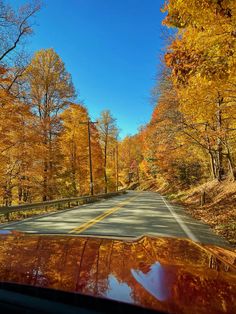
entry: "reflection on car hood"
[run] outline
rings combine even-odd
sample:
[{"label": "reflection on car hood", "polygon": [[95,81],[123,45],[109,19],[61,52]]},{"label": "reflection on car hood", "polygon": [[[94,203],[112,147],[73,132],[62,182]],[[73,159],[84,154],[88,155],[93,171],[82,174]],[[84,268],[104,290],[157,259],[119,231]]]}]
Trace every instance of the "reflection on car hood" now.
[{"label": "reflection on car hood", "polygon": [[145,236],[136,240],[122,240],[102,238],[54,235],[29,235],[17,233],[15,234],[4,234],[0,236],[0,281],[24,284],[81,293],[98,297],[113,299],[171,313],[236,313],[236,271],[235,266],[236,256],[235,252],[218,247],[201,245],[185,239],[167,238],[160,238]]}]

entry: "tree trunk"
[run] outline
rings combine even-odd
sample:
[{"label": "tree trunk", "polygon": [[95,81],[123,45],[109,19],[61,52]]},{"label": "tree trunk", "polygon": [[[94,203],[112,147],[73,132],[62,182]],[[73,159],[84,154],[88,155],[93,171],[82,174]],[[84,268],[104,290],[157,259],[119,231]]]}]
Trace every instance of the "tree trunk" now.
[{"label": "tree trunk", "polygon": [[107,191],[107,144],[108,138],[107,138],[108,136],[106,132],[105,142],[104,149],[104,184],[105,182],[104,192],[106,195]]},{"label": "tree trunk", "polygon": [[236,174],[234,170],[234,167],[231,155],[229,154],[227,154],[228,164],[229,162],[229,167],[232,179],[234,182],[236,179]]},{"label": "tree trunk", "polygon": [[221,106],[223,102],[223,98],[219,95],[218,94],[218,99],[217,104],[218,108],[217,113],[217,129],[218,133],[217,146],[217,177],[218,181],[222,181],[223,177],[224,170],[223,169],[223,147],[221,131],[222,131],[222,115]]},{"label": "tree trunk", "polygon": [[43,201],[47,201],[48,199],[48,164],[46,159],[44,162],[44,166],[43,181],[43,198],[42,196]]},{"label": "tree trunk", "polygon": [[236,177],[236,173],[235,173],[233,160],[229,149],[227,145],[227,158],[229,166],[230,173],[233,181],[235,181]]},{"label": "tree trunk", "polygon": [[211,172],[213,180],[216,179],[216,172],[215,159],[212,151],[210,150],[208,151],[210,156]]},{"label": "tree trunk", "polygon": [[[45,157],[44,155],[44,159],[43,164],[44,164],[43,175],[43,186],[42,199],[43,201],[47,201],[48,199],[48,158],[47,153]],[[48,140],[47,125],[44,125],[43,136],[44,136],[43,143],[45,147],[46,151],[48,147]],[[47,123],[46,122],[46,113],[44,119],[43,124]]]},{"label": "tree trunk", "polygon": [[22,190],[21,179],[20,182],[18,186],[18,199],[19,205],[21,203],[23,194],[23,188]]},{"label": "tree trunk", "polygon": [[24,186],[23,193],[23,200],[24,202],[28,202],[30,192],[29,187],[30,186],[26,186],[25,188]]},{"label": "tree trunk", "polygon": [[50,122],[49,129],[49,141],[48,139],[49,145],[49,163],[48,180],[48,199],[51,200],[53,199],[55,192],[54,182],[53,177],[53,172],[54,168],[53,161],[53,157],[52,140],[52,135],[51,124]]},{"label": "tree trunk", "polygon": [[205,127],[206,137],[208,152],[210,157],[211,173],[213,180],[216,179],[216,167],[215,156],[214,156],[210,142],[209,135],[208,137],[207,131],[208,127],[208,123],[206,123]]},{"label": "tree trunk", "polygon": [[11,180],[7,181],[9,182],[6,182],[4,194],[4,205],[7,206],[11,206],[12,202],[12,189]]}]

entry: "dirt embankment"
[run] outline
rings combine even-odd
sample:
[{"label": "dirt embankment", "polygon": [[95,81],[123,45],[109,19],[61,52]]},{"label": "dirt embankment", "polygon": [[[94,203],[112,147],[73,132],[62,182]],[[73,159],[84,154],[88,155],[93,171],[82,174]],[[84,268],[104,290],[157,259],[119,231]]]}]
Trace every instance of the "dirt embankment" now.
[{"label": "dirt embankment", "polygon": [[[222,182],[212,181],[190,190],[186,191],[181,194],[177,195],[176,200],[181,203],[192,216],[203,221],[211,226],[216,233],[222,236],[228,240],[232,245],[236,247],[236,182],[226,181]],[[205,191],[205,204],[201,204],[201,196]]]},{"label": "dirt embankment", "polygon": [[[212,181],[191,189],[172,194],[171,195],[170,190],[167,185],[157,186],[154,180],[151,180],[141,184],[138,188],[140,190],[147,190],[156,191],[166,195],[169,199],[175,203],[182,204],[186,211],[195,218],[207,223],[214,231],[216,233],[222,236],[230,242],[236,248],[236,182],[226,180],[222,182]],[[200,199],[205,192],[205,203]]]}]

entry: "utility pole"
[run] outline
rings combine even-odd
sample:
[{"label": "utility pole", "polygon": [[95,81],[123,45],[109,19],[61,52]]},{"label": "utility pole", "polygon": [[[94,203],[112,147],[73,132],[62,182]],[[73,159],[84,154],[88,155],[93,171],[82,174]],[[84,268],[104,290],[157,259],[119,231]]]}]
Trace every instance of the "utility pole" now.
[{"label": "utility pole", "polygon": [[91,122],[88,120],[87,124],[88,128],[88,136],[89,152],[89,162],[90,178],[90,195],[94,195],[93,178],[92,160],[91,147],[91,141],[90,124]]},{"label": "utility pole", "polygon": [[95,124],[98,122],[93,122],[89,120],[86,122],[79,122],[79,124],[87,124],[88,132],[88,142],[89,158],[89,168],[90,184],[90,195],[94,195],[94,191],[93,174],[92,157],[91,141],[91,137],[90,124]]},{"label": "utility pole", "polygon": [[116,144],[116,190],[118,193],[119,179],[119,169],[118,154],[118,141]]}]

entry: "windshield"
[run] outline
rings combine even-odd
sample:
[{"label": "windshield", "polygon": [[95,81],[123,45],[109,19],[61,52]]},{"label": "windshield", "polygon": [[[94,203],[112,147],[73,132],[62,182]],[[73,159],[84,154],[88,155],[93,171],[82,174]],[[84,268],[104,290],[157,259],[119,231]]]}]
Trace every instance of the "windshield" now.
[{"label": "windshield", "polygon": [[[227,263],[225,268],[235,266],[234,251],[236,244],[235,222],[236,170],[236,2],[232,0],[141,1],[70,0],[30,1],[0,0],[0,238],[17,251],[15,237],[28,236],[38,254],[27,255],[28,263],[35,263],[34,256],[40,256],[40,240],[45,236],[52,250],[45,260],[50,261],[49,255],[57,254],[54,245],[80,256],[87,253],[99,259],[105,251],[103,265],[126,248],[121,243],[136,243],[125,256],[134,254],[135,260],[129,266],[129,273],[133,286],[107,269],[106,279],[111,290],[102,291],[104,296],[113,296],[117,288],[117,300],[137,301],[132,293],[134,285],[139,285],[153,298],[165,303],[173,291],[163,286],[188,277],[183,272],[166,275],[165,264],[180,263],[193,265],[194,261],[185,256],[193,256],[196,261],[204,254],[204,262],[198,265],[216,270],[215,264]],[[88,242],[78,253],[70,242],[61,247],[64,238]],[[41,262],[37,262],[37,276],[42,275],[42,286],[46,281]],[[93,247],[92,241],[104,241],[94,252],[85,247]],[[150,262],[139,260],[139,256],[150,255]],[[179,249],[170,251],[171,242],[171,238]],[[19,240],[18,248],[29,246],[23,240]],[[220,306],[226,311],[227,297]],[[94,275],[98,269],[88,262]],[[162,261],[165,244],[168,252]],[[171,274],[176,271],[173,265],[169,268]],[[23,255],[15,258],[15,262],[23,259]],[[2,244],[2,254],[8,256]],[[212,252],[224,260],[218,261]],[[157,246],[163,247],[158,253]],[[119,243],[118,249],[112,249]]]}]

